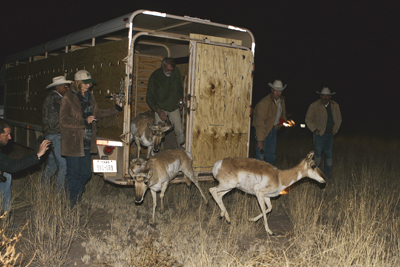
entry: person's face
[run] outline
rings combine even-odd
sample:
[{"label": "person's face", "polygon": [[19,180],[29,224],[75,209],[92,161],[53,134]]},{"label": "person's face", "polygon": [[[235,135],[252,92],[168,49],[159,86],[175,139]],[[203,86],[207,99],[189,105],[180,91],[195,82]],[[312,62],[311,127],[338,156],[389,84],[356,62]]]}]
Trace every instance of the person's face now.
[{"label": "person's face", "polygon": [[328,103],[331,98],[331,96],[329,95],[320,95],[320,97],[322,101],[325,105],[328,104]]},{"label": "person's face", "polygon": [[4,133],[1,133],[0,136],[0,147],[3,146],[5,146],[11,138],[11,129],[9,128],[4,128]]},{"label": "person's face", "polygon": [[271,91],[275,100],[276,100],[281,96],[282,92],[283,91],[278,91],[271,88]]},{"label": "person's face", "polygon": [[57,89],[56,89],[58,93],[60,93],[63,97],[69,89],[69,84],[64,84],[57,86]]},{"label": "person's face", "polygon": [[170,64],[166,63],[163,67],[164,74],[168,77],[170,77],[174,69]]},{"label": "person's face", "polygon": [[83,83],[81,86],[82,95],[89,90],[89,89],[92,85],[92,83],[87,83],[89,84]]}]

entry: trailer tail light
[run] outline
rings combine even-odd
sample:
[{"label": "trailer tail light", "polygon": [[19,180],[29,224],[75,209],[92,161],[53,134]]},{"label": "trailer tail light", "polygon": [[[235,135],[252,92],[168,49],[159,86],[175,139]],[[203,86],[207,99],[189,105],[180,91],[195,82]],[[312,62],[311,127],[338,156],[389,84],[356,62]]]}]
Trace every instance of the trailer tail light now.
[{"label": "trailer tail light", "polygon": [[116,148],[113,146],[105,146],[103,150],[104,154],[108,156],[112,154],[114,149]]},{"label": "trailer tail light", "polygon": [[99,145],[110,146],[117,147],[121,147],[123,146],[122,142],[117,141],[105,140],[96,140],[96,144]]}]

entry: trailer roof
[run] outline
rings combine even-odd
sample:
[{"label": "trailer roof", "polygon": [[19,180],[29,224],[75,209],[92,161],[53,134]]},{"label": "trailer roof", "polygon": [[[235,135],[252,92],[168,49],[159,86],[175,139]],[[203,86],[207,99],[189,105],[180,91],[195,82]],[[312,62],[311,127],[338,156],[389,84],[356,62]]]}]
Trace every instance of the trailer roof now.
[{"label": "trailer roof", "polygon": [[190,33],[208,35],[226,38],[242,40],[242,46],[249,48],[254,52],[254,38],[252,34],[249,30],[229,25],[221,24],[202,19],[192,17],[171,15],[164,13],[146,10],[139,10],[114,19],[62,37],[17,53],[8,57],[5,63],[11,63],[28,59],[28,58],[64,48],[67,46],[72,45],[103,36],[111,39],[113,34],[128,32],[131,22],[132,28],[132,36],[140,32],[158,33],[172,34],[178,36],[184,36],[189,38]]}]

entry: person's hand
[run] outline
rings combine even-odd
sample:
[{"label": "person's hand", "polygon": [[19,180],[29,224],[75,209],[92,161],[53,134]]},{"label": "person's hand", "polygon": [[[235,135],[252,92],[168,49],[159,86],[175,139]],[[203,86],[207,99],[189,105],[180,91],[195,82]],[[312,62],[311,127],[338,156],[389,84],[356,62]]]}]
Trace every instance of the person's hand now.
[{"label": "person's hand", "polygon": [[119,98],[116,99],[116,104],[121,107],[122,107],[122,104]]},{"label": "person's hand", "polygon": [[167,116],[160,108],[158,112],[157,112],[159,116],[162,121],[166,121],[167,120]]},{"label": "person's hand", "polygon": [[257,147],[259,150],[263,149],[263,141],[258,141],[257,143]]},{"label": "person's hand", "polygon": [[37,154],[38,158],[39,158],[44,155],[47,150],[48,150],[50,145],[51,145],[52,142],[49,140],[43,140],[43,141],[40,145],[39,150]]},{"label": "person's hand", "polygon": [[178,104],[179,108],[179,110],[181,110],[183,109],[183,102],[181,98]]},{"label": "person's hand", "polygon": [[89,116],[87,119],[87,121],[90,125],[93,121],[97,121],[95,117],[96,116],[91,115],[93,116]]}]

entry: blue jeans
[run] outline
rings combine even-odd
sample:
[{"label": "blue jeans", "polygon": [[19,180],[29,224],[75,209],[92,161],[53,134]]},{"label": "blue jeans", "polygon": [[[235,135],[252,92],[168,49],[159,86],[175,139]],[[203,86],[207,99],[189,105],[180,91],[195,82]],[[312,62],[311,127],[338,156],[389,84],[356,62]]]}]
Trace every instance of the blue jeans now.
[{"label": "blue jeans", "polygon": [[268,162],[273,166],[276,158],[276,149],[277,135],[277,131],[274,127],[265,139],[263,143],[263,148],[264,154],[261,153],[257,146],[258,141],[256,135],[256,129],[254,128],[253,127],[254,131],[255,145],[256,159]]},{"label": "blue jeans", "polygon": [[11,174],[4,172],[2,172],[3,176],[8,180],[5,182],[0,182],[0,196],[2,200],[2,210],[0,213],[0,215],[7,211],[8,213],[11,209],[11,184],[12,178]]},{"label": "blue jeans", "polygon": [[57,173],[56,184],[57,188],[60,190],[64,188],[66,171],[67,171],[67,166],[66,159],[61,154],[61,134],[56,134],[52,135],[47,135],[45,138],[48,140],[52,141],[53,151],[50,151],[47,161],[47,163],[41,178],[42,184],[49,182],[50,178]]},{"label": "blue jeans", "polygon": [[66,184],[68,188],[70,194],[70,198],[71,206],[75,206],[80,199],[82,194],[85,190],[85,185],[90,178],[92,174],[91,159],[91,155],[89,150],[84,150],[85,156],[83,157],[74,157],[66,156],[67,167],[66,180]]},{"label": "blue jeans", "polygon": [[322,153],[324,153],[324,174],[329,178],[331,178],[331,175],[333,163],[333,134],[331,133],[325,133],[323,136],[315,134],[313,134],[313,139],[315,156],[316,160],[315,160],[318,167],[320,165],[322,156]]}]

